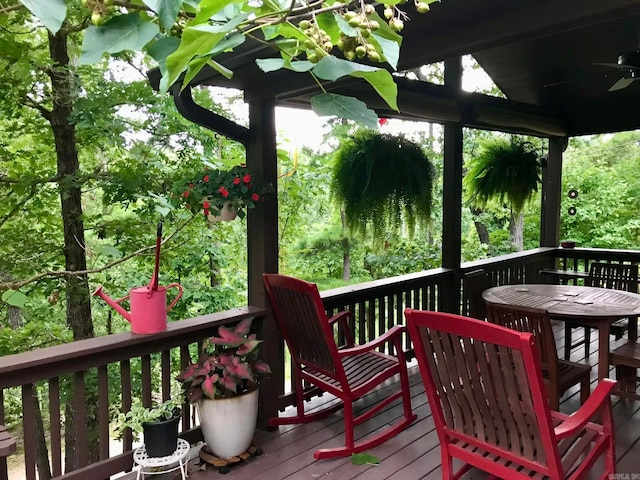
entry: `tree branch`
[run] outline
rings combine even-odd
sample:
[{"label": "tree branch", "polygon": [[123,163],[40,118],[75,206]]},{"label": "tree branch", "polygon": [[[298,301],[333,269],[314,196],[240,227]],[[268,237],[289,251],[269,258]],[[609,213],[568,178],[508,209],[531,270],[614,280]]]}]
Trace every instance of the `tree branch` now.
[{"label": "tree branch", "polygon": [[[70,271],[64,270],[43,272],[23,280],[6,282],[0,283],[0,291],[12,289],[15,290],[48,277],[55,278],[73,276],[79,276],[102,272],[112,267],[125,262],[155,248],[155,244],[141,248],[134,252],[121,258],[108,263],[101,267],[93,269]],[[166,238],[161,243],[162,246],[166,243],[199,215],[195,215],[180,226]]]},{"label": "tree branch", "polygon": [[25,96],[25,101],[24,105],[28,107],[32,108],[39,112],[47,121],[51,121],[51,112],[45,108],[29,96]]}]

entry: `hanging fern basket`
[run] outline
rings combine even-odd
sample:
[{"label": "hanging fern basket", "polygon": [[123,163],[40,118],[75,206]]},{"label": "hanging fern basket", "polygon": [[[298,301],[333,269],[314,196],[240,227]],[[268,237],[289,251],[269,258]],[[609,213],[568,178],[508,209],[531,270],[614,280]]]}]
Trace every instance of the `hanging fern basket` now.
[{"label": "hanging fern basket", "polygon": [[383,240],[388,232],[397,231],[404,223],[411,235],[414,231],[417,222],[428,222],[431,216],[432,192],[435,174],[435,169],[419,145],[412,142],[401,136],[382,134],[372,130],[360,130],[342,144],[336,152],[331,184],[332,196],[344,210],[346,224],[352,231],[364,234],[368,231],[372,232],[374,239]]},{"label": "hanging fern basket", "polygon": [[470,199],[475,205],[484,206],[492,197],[502,202],[507,201],[510,205],[513,211],[517,213],[522,211],[526,203],[538,191],[538,185],[541,181],[541,164],[535,145],[529,142],[520,140],[514,138],[508,139],[498,137],[489,139],[482,143],[479,154],[470,161],[464,181]]}]

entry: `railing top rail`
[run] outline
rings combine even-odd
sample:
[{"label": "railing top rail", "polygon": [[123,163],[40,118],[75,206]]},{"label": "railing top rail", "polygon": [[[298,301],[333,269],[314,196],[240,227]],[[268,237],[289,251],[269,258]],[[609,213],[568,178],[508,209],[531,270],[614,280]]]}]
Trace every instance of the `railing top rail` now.
[{"label": "railing top rail", "polygon": [[597,248],[581,247],[574,248],[556,248],[556,256],[577,257],[582,257],[590,255],[599,257],[600,258],[607,258],[620,257],[628,260],[632,259],[636,260],[640,258],[640,250],[626,250]]},{"label": "railing top rail", "polygon": [[375,297],[376,293],[388,289],[393,286],[394,290],[398,290],[410,283],[419,282],[425,278],[429,277],[434,279],[448,275],[455,271],[451,269],[439,268],[428,270],[362,283],[355,285],[340,287],[320,292],[322,298],[325,302],[334,298],[339,297],[356,296],[365,292],[367,293],[367,297]]},{"label": "railing top rail", "polygon": [[77,341],[17,354],[0,357],[0,389],[7,388],[103,365],[126,358],[131,358],[156,352],[179,345],[194,342],[213,333],[218,326],[233,323],[249,316],[257,317],[266,315],[266,309],[253,306],[248,306],[169,323],[166,331],[150,335],[142,335],[126,332]]},{"label": "railing top rail", "polygon": [[532,249],[499,256],[495,257],[467,262],[461,263],[461,270],[466,271],[485,267],[489,265],[498,264],[502,264],[521,260],[539,255],[544,256],[559,249],[559,247],[539,247],[541,248]]}]

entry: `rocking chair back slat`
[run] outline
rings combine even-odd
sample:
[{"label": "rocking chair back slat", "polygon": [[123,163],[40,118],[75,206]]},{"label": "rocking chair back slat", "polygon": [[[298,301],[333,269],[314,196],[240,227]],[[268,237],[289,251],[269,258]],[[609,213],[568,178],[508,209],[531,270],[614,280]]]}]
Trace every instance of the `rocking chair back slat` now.
[{"label": "rocking chair back slat", "polygon": [[[541,436],[533,406],[532,395],[526,380],[526,371],[521,354],[490,344],[471,341],[452,334],[436,334],[428,328],[421,332],[428,362],[439,398],[446,398],[447,402],[441,402],[447,429],[453,432],[460,432],[470,438],[476,438],[499,449],[515,451],[533,462],[546,463],[543,446],[540,441]],[[513,409],[513,404],[519,404],[521,408]]]},{"label": "rocking chair back slat", "polygon": [[[443,480],[459,479],[474,466],[492,475],[488,478],[572,480],[584,479],[601,457],[606,469],[601,479],[615,471],[615,459],[610,394],[616,384],[607,379],[602,381],[594,392],[594,400],[570,416],[552,411],[546,398],[539,354],[541,350],[535,346],[538,339],[533,333],[519,331],[476,319],[447,313],[406,309],[405,314],[414,349],[440,441]],[[456,471],[453,467],[453,459],[460,459],[464,464]],[[589,418],[601,418],[602,424],[589,423]],[[530,324],[520,321],[517,325],[530,327],[535,321]]]},{"label": "rocking chair back slat", "polygon": [[291,354],[298,362],[321,372],[331,377],[335,377],[337,352],[330,351],[336,349],[335,345],[319,340],[325,338],[326,334],[322,325],[328,323],[323,309],[319,310],[314,301],[313,292],[307,292],[273,285],[271,289],[279,309],[278,320],[282,322],[281,328]]}]

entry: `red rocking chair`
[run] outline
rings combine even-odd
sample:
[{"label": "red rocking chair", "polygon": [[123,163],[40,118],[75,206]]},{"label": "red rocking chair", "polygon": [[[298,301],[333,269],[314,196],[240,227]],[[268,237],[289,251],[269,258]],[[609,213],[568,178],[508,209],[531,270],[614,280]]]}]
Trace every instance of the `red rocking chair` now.
[{"label": "red rocking chair", "polygon": [[[273,426],[309,422],[322,418],[344,407],[345,445],[341,447],[319,449],[313,454],[316,459],[342,457],[368,450],[396,435],[410,425],[417,417],[412,411],[406,362],[402,346],[402,333],[407,331],[405,327],[395,326],[375,340],[360,346],[354,345],[353,338],[348,322],[351,312],[344,310],[331,318],[327,317],[316,285],[295,278],[274,274],[264,274],[263,278],[271,307],[291,354],[293,366],[293,379],[297,402],[297,415],[289,417],[270,418],[269,424]],[[354,432],[356,426],[371,418],[395,400],[402,398],[405,415],[390,427],[356,442]],[[395,375],[400,376],[400,389],[355,418],[352,403]],[[318,412],[305,414],[303,381],[337,397],[341,402]],[[345,339],[345,345],[339,348],[336,343],[333,328],[338,323]],[[386,344],[393,345],[396,355],[392,356],[378,351]]]},{"label": "red rocking chair", "polygon": [[[602,479],[610,478],[615,471],[614,433],[611,411],[610,393],[617,383],[608,379],[602,380],[583,406],[571,416],[550,410],[544,386],[539,356],[532,333],[515,331],[498,325],[452,314],[406,309],[405,315],[441,445],[442,479],[458,479],[474,467],[489,473],[491,478],[514,479],[548,478],[552,480],[576,480],[585,478],[600,457],[604,457]],[[454,457],[465,463],[457,472],[453,470]],[[602,423],[598,424],[589,421],[597,415]]]}]

